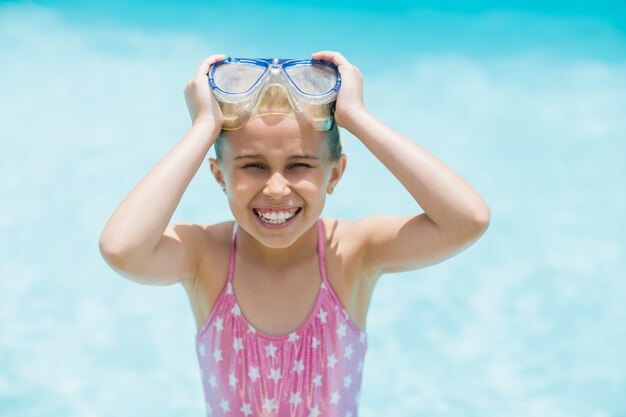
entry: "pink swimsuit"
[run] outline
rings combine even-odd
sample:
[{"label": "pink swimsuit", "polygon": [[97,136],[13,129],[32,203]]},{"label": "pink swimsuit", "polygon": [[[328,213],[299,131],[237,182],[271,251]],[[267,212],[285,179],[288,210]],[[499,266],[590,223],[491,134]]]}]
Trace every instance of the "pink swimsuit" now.
[{"label": "pink swimsuit", "polygon": [[322,221],[318,218],[318,256],[322,280],[314,306],[305,322],[294,332],[281,336],[270,336],[255,329],[242,314],[233,291],[232,282],[235,263],[237,222],[233,226],[227,283],[220,293],[208,319],[196,336],[196,345],[206,402],[207,416],[276,417],[357,417],[363,363],[367,347],[366,333],[362,331],[352,322],[327,278],[324,257],[324,238]]}]

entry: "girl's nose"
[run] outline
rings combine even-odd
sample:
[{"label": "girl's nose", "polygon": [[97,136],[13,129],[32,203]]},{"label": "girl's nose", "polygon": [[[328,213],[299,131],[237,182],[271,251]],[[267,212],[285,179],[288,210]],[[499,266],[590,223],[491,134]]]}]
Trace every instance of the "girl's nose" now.
[{"label": "girl's nose", "polygon": [[290,188],[288,183],[283,176],[279,173],[274,173],[270,178],[266,186],[262,192],[266,195],[278,199],[282,198],[290,193]]}]

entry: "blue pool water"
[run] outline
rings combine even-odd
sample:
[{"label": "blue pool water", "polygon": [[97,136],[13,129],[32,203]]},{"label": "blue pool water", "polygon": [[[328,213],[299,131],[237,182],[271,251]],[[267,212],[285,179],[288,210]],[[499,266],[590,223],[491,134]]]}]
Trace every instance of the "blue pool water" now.
[{"label": "blue pool water", "polygon": [[[491,209],[491,224],[480,240],[455,257],[425,269],[383,276],[375,290],[367,323],[369,340],[360,405],[360,416],[617,417],[626,415],[626,241],[624,184],[626,177],[626,22],[624,9],[609,3],[528,2],[516,8],[492,2],[425,3],[417,10],[408,2],[391,2],[383,10],[372,2],[305,1],[288,7],[269,2],[206,2],[133,4],[114,2],[86,4],[71,2],[0,2],[0,141],[0,412],[0,416],[202,416],[205,408],[194,348],[195,323],[182,286],[145,287],[114,274],[97,251],[99,234],[113,211],[132,188],[183,136],[190,125],[182,89],[206,55],[309,57],[310,52],[327,49],[340,51],[364,73],[365,103],[371,113],[429,151],[462,176],[485,198]],[[323,216],[352,219],[371,214],[407,215],[423,211],[408,193],[358,139],[342,129],[347,171],[325,207]],[[225,199],[205,163],[188,188],[172,220],[212,223],[233,219]]]}]

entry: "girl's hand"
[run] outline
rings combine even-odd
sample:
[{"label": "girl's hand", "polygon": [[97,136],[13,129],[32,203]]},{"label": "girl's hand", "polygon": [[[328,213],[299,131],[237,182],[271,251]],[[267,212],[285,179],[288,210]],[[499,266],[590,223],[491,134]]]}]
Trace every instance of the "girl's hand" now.
[{"label": "girl's hand", "polygon": [[320,51],[312,54],[312,59],[318,59],[333,62],[338,68],[341,78],[341,85],[337,97],[334,116],[337,124],[343,127],[347,127],[346,124],[350,122],[350,118],[360,112],[367,111],[364,104],[363,97],[363,82],[362,75],[358,68],[350,63],[345,57],[338,52],[330,51]]},{"label": "girl's hand", "polygon": [[223,122],[223,115],[220,108],[211,91],[208,81],[208,76],[211,65],[226,58],[225,54],[217,54],[208,57],[202,61],[196,73],[192,79],[188,81],[184,89],[186,103],[192,122],[201,121],[207,121],[213,124],[214,129],[221,130]]}]

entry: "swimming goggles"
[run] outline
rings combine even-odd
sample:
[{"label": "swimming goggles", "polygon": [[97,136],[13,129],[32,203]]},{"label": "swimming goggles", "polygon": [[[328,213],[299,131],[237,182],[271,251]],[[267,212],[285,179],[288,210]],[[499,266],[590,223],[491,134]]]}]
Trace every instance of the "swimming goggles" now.
[{"label": "swimming goggles", "polygon": [[212,91],[221,108],[224,118],[222,128],[226,130],[239,129],[254,118],[267,114],[279,114],[293,117],[310,129],[316,131],[329,130],[332,125],[337,93],[342,82],[336,65],[328,61],[305,59],[293,59],[235,58],[229,57],[212,65],[208,79]]}]

